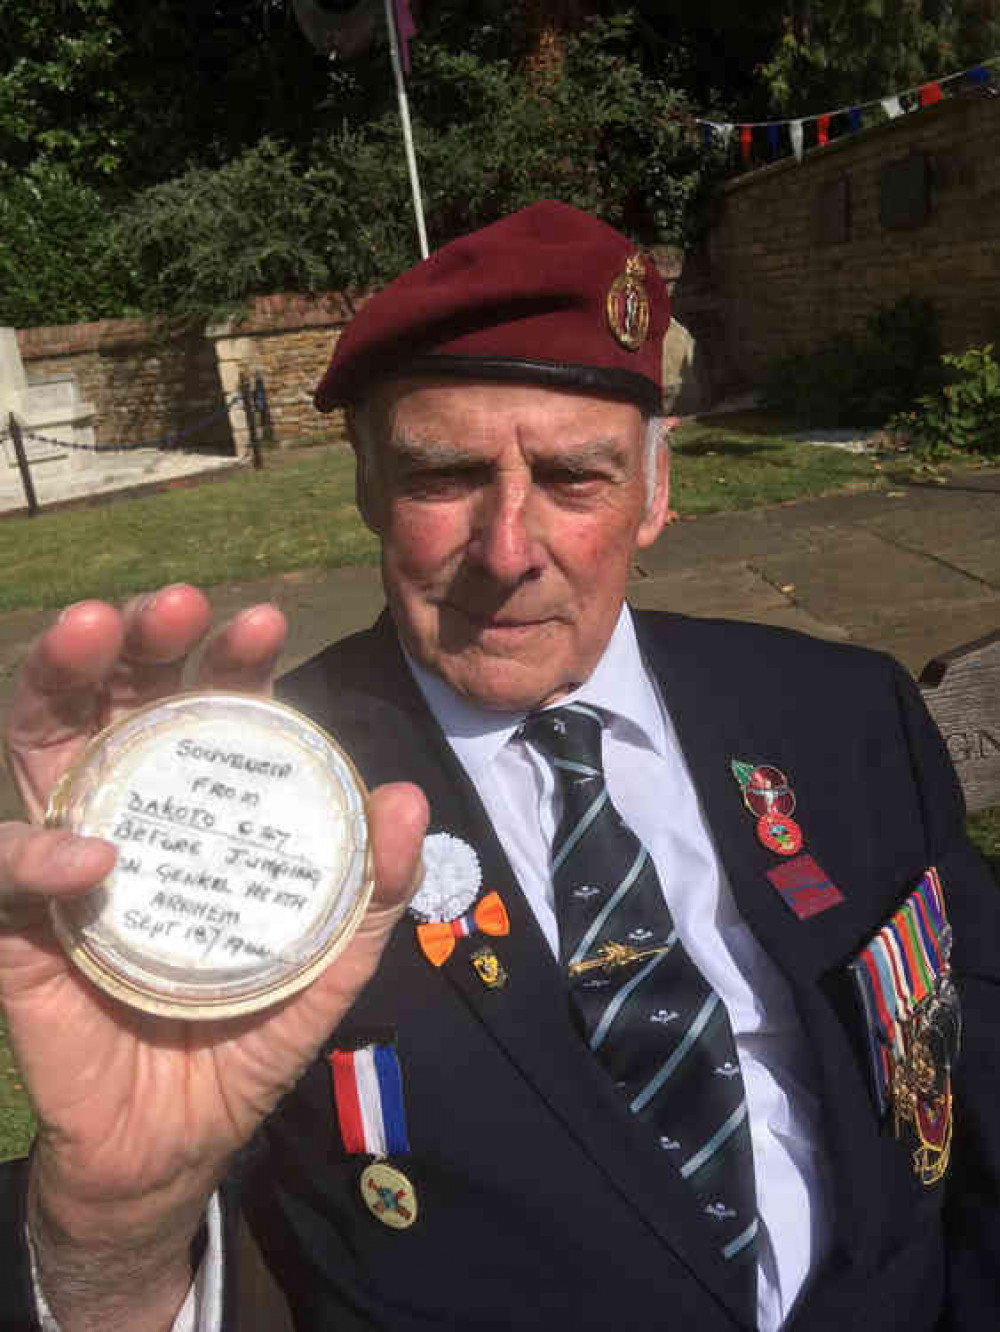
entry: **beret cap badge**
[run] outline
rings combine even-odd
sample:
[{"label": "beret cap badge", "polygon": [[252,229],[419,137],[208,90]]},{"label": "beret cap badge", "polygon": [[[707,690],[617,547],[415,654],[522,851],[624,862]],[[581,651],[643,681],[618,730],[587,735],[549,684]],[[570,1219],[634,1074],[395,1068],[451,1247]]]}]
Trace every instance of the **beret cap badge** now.
[{"label": "beret cap badge", "polygon": [[649,300],[644,283],[646,272],[642,257],[635,253],[628,258],[624,271],[615,278],[607,294],[606,305],[607,318],[611,331],[620,344],[630,351],[638,351],[644,344],[648,334],[650,318]]}]

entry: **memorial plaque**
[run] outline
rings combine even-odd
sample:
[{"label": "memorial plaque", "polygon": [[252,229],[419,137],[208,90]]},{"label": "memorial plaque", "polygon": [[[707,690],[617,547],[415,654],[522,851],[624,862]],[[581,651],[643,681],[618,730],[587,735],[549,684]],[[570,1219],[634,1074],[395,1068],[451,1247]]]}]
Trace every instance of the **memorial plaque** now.
[{"label": "memorial plaque", "polygon": [[935,658],[924,669],[919,680],[925,701],[940,730],[961,782],[969,811],[974,812],[1000,804],[1000,630],[990,635]]},{"label": "memorial plaque", "polygon": [[47,821],[82,834],[106,838],[119,849],[115,869],[95,892],[51,906],[56,932],[73,961],[98,985],[122,1001],[149,1012],[192,1019],[210,1019],[253,1011],[284,999],[311,981],[347,942],[365,910],[371,889],[364,786],[349,759],[332,739],[301,714],[269,699],[230,693],[199,693],[168,698],[139,710],[96,736],[54,793]]}]

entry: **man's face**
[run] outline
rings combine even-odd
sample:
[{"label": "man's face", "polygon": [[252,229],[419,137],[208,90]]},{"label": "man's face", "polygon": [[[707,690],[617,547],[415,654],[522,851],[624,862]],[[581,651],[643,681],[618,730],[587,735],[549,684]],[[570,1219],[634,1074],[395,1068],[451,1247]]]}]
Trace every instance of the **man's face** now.
[{"label": "man's face", "polygon": [[590,676],[617,622],[634,551],[655,541],[665,519],[667,497],[665,451],[660,451],[655,492],[649,504],[644,467],[645,424],[637,406],[585,394],[532,386],[473,381],[409,380],[385,386],[369,414],[372,457],[358,494],[363,514],[382,540],[383,577],[389,605],[404,643],[413,656],[467,698],[490,709],[527,709],[554,701]]}]

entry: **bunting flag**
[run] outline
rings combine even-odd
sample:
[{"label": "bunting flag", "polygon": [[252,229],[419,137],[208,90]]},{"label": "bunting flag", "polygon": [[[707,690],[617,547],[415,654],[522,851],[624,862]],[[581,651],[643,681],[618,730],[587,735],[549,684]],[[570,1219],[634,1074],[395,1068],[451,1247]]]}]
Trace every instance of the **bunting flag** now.
[{"label": "bunting flag", "polygon": [[803,120],[795,120],[789,123],[790,138],[794,154],[797,160],[801,162],[803,156],[804,138]]},{"label": "bunting flag", "polygon": [[[705,146],[719,145],[727,151],[734,131],[739,129],[740,159],[745,168],[753,165],[753,135],[756,128],[766,133],[771,160],[778,156],[781,128],[787,128],[791,151],[799,162],[803,158],[806,124],[816,124],[816,146],[824,146],[829,142],[832,123],[836,116],[846,117],[848,131],[853,134],[863,129],[863,112],[878,108],[891,120],[918,108],[930,107],[946,97],[945,87],[955,84],[983,87],[997,81],[1000,56],[995,56],[967,69],[863,104],[840,108],[797,119],[750,122],[736,124],[695,117],[693,123],[703,127]],[[312,0],[293,0],[294,4]]]}]

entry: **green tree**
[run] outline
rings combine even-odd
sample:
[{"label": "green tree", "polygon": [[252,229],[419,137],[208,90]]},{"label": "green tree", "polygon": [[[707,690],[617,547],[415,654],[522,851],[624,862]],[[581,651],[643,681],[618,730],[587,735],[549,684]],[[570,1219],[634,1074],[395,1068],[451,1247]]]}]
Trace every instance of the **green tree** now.
[{"label": "green tree", "polygon": [[792,0],[783,17],[783,31],[768,59],[761,63],[757,74],[773,114],[806,114],[858,102],[869,102],[963,68],[1000,52],[1000,0]]}]

